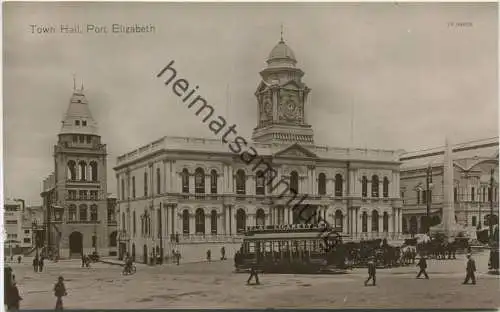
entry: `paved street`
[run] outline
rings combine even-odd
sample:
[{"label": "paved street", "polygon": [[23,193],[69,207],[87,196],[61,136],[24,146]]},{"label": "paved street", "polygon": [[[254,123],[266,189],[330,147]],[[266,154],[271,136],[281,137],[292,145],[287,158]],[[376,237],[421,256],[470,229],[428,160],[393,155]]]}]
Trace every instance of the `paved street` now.
[{"label": "paved street", "polygon": [[487,254],[474,255],[479,270],[477,286],[463,285],[465,259],[464,255],[459,255],[459,260],[429,260],[429,270],[430,280],[415,280],[417,268],[412,266],[387,270],[378,270],[376,287],[363,287],[366,269],[357,269],[346,275],[261,275],[261,286],[247,286],[245,282],[248,275],[233,273],[233,261],[206,263],[197,263],[151,267],[137,264],[138,272],[132,276],[121,276],[121,267],[98,263],[89,269],[81,268],[79,260],[48,263],[45,273],[34,273],[30,264],[12,264],[22,296],[21,308],[53,308],[55,301],[52,289],[58,275],[65,277],[68,296],[64,298],[65,308],[240,308],[293,307],[338,308],[342,307],[391,308],[494,308],[500,306],[498,295],[499,281],[496,276],[485,274],[487,267]]}]

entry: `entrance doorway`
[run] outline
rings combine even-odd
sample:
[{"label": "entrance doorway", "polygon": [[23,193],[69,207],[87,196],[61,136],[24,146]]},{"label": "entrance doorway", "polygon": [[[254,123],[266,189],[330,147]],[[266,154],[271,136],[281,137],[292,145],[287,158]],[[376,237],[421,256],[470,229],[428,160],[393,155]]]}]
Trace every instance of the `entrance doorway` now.
[{"label": "entrance doorway", "polygon": [[74,255],[80,256],[83,252],[83,234],[75,231],[70,234],[69,238],[69,242],[70,256],[76,256]]}]

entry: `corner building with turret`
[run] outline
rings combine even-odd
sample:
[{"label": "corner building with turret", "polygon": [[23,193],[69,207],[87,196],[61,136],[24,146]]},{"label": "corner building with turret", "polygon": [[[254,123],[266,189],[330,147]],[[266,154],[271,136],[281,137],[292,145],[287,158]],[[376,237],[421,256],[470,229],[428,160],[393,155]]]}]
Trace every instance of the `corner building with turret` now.
[{"label": "corner building with turret", "polygon": [[116,222],[114,216],[113,206],[108,204],[106,167],[107,163],[106,145],[102,143],[95,121],[92,116],[89,105],[82,89],[75,89],[73,93],[59,133],[57,143],[54,147],[54,158],[55,170],[48,178],[44,180],[42,193],[44,216],[44,226],[48,233],[45,239],[45,244],[51,252],[62,258],[79,257],[83,254],[90,254],[95,251],[102,255],[116,254],[117,245],[116,240]]},{"label": "corner building with turret", "polygon": [[[266,66],[260,73],[262,79],[256,88],[257,123],[252,136],[252,146],[258,154],[277,174],[275,181],[284,181],[277,187],[268,187],[269,176],[262,173],[266,166],[254,168],[258,160],[250,164],[245,163],[220,140],[182,137],[164,137],[118,157],[115,167],[118,193],[118,237],[120,254],[129,253],[136,261],[145,262],[156,256],[170,257],[173,250],[179,250],[184,260],[204,260],[208,248],[216,258],[221,247],[225,247],[227,256],[231,257],[240,246],[242,235],[247,226],[292,224],[318,221],[318,215],[340,230],[351,240],[379,238],[401,239],[402,207],[399,188],[400,165],[398,151],[343,148],[315,145],[312,126],[307,123],[306,107],[311,90],[302,79],[305,73],[298,67],[294,53],[284,41],[280,40],[269,55]],[[296,199],[286,188],[296,190]],[[300,204],[298,199],[306,197]]]}]

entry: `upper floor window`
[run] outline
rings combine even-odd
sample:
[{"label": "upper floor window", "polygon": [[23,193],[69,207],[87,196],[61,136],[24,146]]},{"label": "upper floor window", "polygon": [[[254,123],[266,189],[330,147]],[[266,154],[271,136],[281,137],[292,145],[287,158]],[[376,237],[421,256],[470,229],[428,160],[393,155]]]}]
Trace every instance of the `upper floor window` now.
[{"label": "upper floor window", "polygon": [[240,168],[237,172],[236,177],[236,193],[239,194],[246,194],[246,176],[245,172],[241,169]]},{"label": "upper floor window", "polygon": [[379,179],[377,175],[373,175],[372,178],[372,197],[379,197]]},{"label": "upper floor window", "polygon": [[86,136],[86,140],[87,144],[90,144],[91,142],[91,136]]},{"label": "upper floor window", "polygon": [[320,173],[318,177],[318,194],[321,195],[325,195],[326,193],[326,177],[324,173]]},{"label": "upper floor window", "polygon": [[195,193],[205,193],[205,174],[203,169],[201,168],[197,168],[195,171]]},{"label": "upper floor window", "polygon": [[80,121],[79,120],[75,120],[75,125],[78,126],[80,125]]},{"label": "upper floor window", "polygon": [[368,183],[367,178],[368,177],[364,176],[362,178],[362,197],[367,197],[367,185]]},{"label": "upper floor window", "polygon": [[417,196],[417,204],[420,204],[421,200],[420,195],[421,197],[421,193],[420,190],[418,190],[416,191],[417,195],[416,198]]},{"label": "upper floor window", "polygon": [[298,174],[296,171],[292,171],[290,175],[290,192],[295,192],[293,193],[298,194],[299,192],[299,179]]},{"label": "upper floor window", "polygon": [[136,196],[136,185],[135,176],[133,176],[132,179],[132,196],[135,200]]},{"label": "upper floor window", "polygon": [[343,182],[342,175],[340,174],[336,174],[335,179],[335,196],[339,197],[342,196],[343,190]]},{"label": "upper floor window", "polygon": [[262,171],[258,171],[256,174],[256,194],[259,195],[265,195],[265,179],[264,174]]},{"label": "upper floor window", "polygon": [[126,199],[125,194],[125,181],[123,178],[121,181],[121,193],[122,197],[121,195],[122,200]]},{"label": "upper floor window", "polygon": [[87,121],[83,120],[82,122],[82,126],[87,126]]},{"label": "upper floor window", "polygon": [[384,177],[383,184],[383,197],[385,198],[389,197],[389,181],[387,177]]},{"label": "upper floor window", "polygon": [[471,189],[471,201],[474,202],[475,200],[475,189],[473,186]]},{"label": "upper floor window", "polygon": [[75,144],[78,140],[78,136],[76,135],[72,135],[72,140]]},{"label": "upper floor window", "polygon": [[156,173],[157,183],[156,181],[157,190],[157,194],[161,194],[161,173],[160,168],[157,168]]},{"label": "upper floor window", "polygon": [[183,169],[181,174],[182,186],[182,193],[189,193],[189,173],[187,169]]},{"label": "upper floor window", "polygon": [[217,189],[218,175],[216,170],[212,170],[211,172],[210,179],[210,185],[211,193],[213,194],[217,194]]},{"label": "upper floor window", "polygon": [[458,191],[457,187],[454,187],[454,201],[457,202],[458,202]]},{"label": "upper floor window", "polygon": [[148,196],[148,175],[146,171],[144,174],[144,195],[145,197]]},{"label": "upper floor window", "polygon": [[83,135],[79,135],[79,141],[80,143],[84,143],[85,139],[85,136]]}]

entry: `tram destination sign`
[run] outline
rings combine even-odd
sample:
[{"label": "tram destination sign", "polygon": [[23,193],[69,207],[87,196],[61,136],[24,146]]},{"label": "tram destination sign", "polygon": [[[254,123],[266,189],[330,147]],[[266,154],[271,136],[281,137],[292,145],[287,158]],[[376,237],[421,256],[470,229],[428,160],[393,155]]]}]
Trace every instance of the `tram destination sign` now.
[{"label": "tram destination sign", "polygon": [[[291,224],[271,225],[267,225],[247,226],[246,229],[247,232],[260,232],[269,231],[278,232],[307,231],[324,231],[331,228],[326,224],[323,223],[319,224]],[[330,229],[334,231],[338,229],[334,228]]]}]

